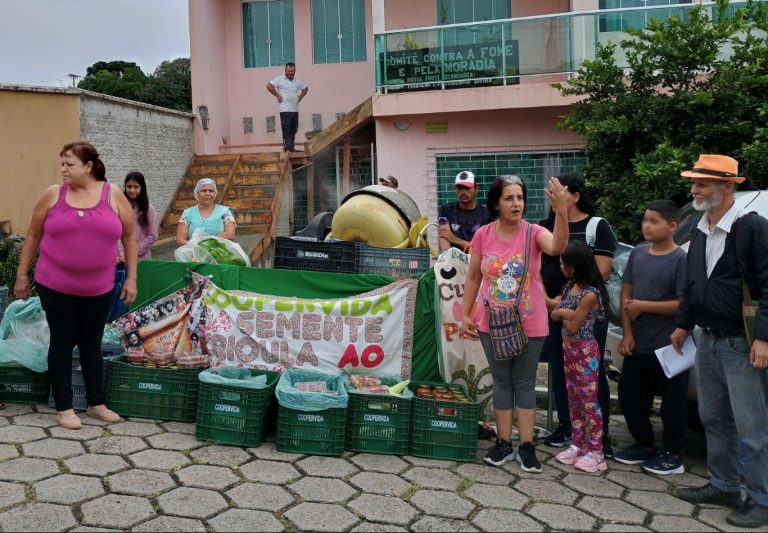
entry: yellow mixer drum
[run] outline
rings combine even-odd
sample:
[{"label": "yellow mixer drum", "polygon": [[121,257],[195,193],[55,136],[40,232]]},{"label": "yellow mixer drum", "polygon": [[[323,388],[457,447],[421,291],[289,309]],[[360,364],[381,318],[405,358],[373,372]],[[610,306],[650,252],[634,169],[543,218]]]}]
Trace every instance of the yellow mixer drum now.
[{"label": "yellow mixer drum", "polygon": [[364,242],[377,247],[408,247],[410,226],[420,217],[418,208],[409,196],[392,188],[375,185],[371,185],[348,195],[334,214],[331,226],[332,238],[349,241]]}]

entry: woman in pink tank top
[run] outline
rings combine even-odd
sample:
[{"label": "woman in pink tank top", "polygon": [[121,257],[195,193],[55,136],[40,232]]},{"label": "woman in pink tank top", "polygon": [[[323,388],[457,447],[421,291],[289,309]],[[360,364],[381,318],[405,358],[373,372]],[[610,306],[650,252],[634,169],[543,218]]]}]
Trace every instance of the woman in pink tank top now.
[{"label": "woman in pink tank top", "polygon": [[85,142],[74,142],[64,146],[60,153],[62,184],[48,187],[36,203],[21,254],[14,291],[16,296],[23,299],[29,298],[32,293],[28,273],[35,252],[40,249],[35,271],[35,286],[51,332],[48,356],[49,374],[60,426],[70,429],[80,429],[81,421],[72,408],[71,372],[72,368],[72,353],[75,346],[79,349],[88,405],[87,414],[107,422],[116,422],[120,417],[106,407],[102,368],[101,340],[111,301],[117,256],[117,240],[121,241],[125,251],[127,277],[121,296],[126,303],[132,302],[136,295],[137,244],[134,235],[133,209],[120,189],[106,181],[104,164],[93,146]]}]

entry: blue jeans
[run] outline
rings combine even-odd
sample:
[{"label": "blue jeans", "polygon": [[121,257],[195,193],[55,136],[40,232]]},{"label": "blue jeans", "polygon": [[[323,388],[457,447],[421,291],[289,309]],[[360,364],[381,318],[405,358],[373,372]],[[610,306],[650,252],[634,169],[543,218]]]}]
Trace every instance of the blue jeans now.
[{"label": "blue jeans", "polygon": [[768,370],[752,368],[749,357],[750,349],[745,337],[730,337],[717,339],[706,333],[702,333],[697,349],[696,361],[699,413],[705,429],[707,444],[707,461],[711,476],[711,485],[724,492],[740,492],[739,440],[743,441],[746,454],[744,473],[748,493],[757,504],[768,507]]}]

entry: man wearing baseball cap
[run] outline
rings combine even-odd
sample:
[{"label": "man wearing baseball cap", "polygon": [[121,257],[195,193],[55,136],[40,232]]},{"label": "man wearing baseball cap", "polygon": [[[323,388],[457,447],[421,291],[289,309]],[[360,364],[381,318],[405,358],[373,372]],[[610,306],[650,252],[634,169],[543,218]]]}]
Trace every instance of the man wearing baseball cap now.
[{"label": "man wearing baseball cap", "polygon": [[[704,214],[693,232],[688,251],[686,285],[675,318],[678,327],[671,335],[671,343],[679,352],[690,331],[699,326],[702,331],[697,343],[695,365],[697,376],[699,413],[706,432],[707,446],[707,463],[711,480],[706,486],[678,488],[675,495],[694,504],[716,504],[737,508],[725,517],[729,523],[738,527],[755,528],[768,525],[768,220],[754,213],[748,213],[734,202],[736,185],[746,180],[738,174],[738,162],[729,156],[702,154],[690,170],[681,175],[690,179],[694,208]],[[755,317],[754,340],[750,347],[741,310],[746,291],[759,306]],[[739,439],[746,446],[746,465],[743,472],[748,498],[742,503],[738,447]]]},{"label": "man wearing baseball cap", "polygon": [[484,225],[492,221],[491,215],[486,206],[478,205],[476,200],[477,194],[477,186],[474,173],[470,171],[462,171],[457,174],[454,184],[456,194],[458,201],[440,207],[438,212],[439,236],[439,246],[441,251],[453,247],[468,251],[470,243],[476,231]]}]

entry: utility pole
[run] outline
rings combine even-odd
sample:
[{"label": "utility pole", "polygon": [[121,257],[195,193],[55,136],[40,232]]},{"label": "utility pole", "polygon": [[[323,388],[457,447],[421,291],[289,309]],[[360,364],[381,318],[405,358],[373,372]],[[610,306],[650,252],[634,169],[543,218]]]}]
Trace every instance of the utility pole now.
[{"label": "utility pole", "polygon": [[71,78],[72,80],[72,87],[76,89],[76,85],[77,79],[81,78],[81,76],[76,74],[68,74],[67,76]]}]

